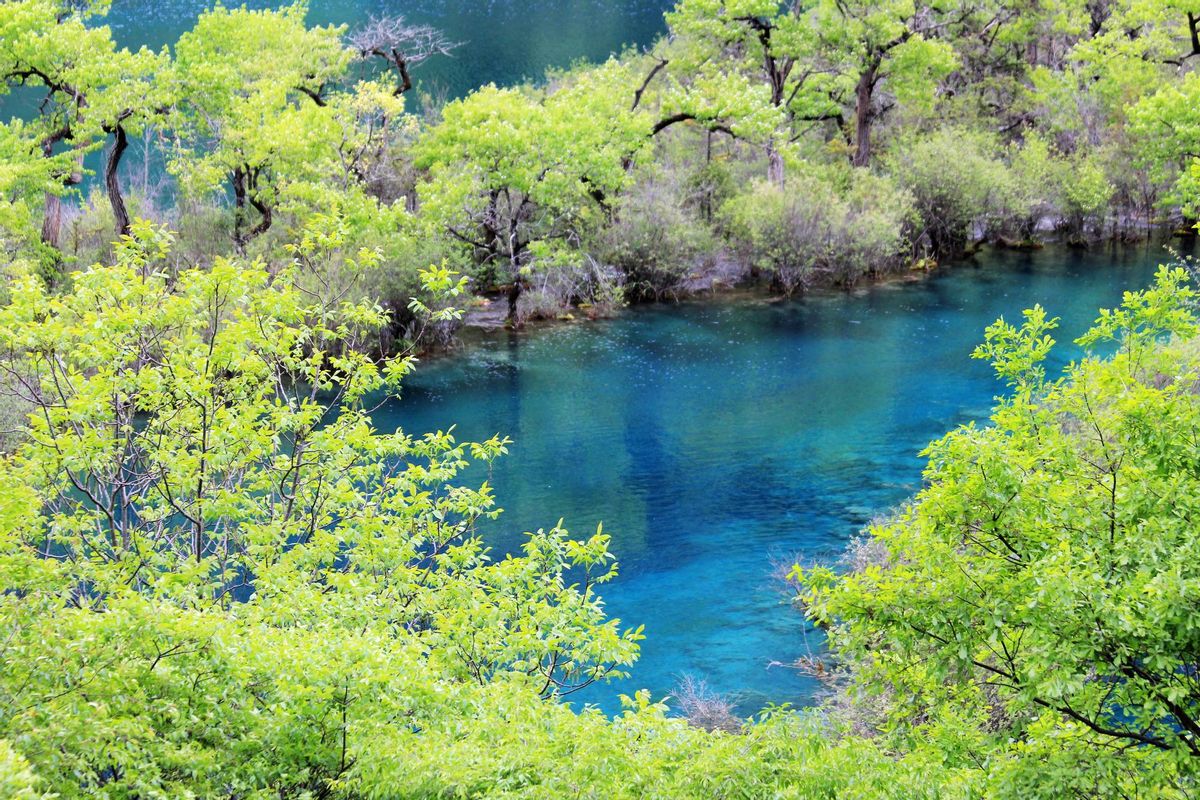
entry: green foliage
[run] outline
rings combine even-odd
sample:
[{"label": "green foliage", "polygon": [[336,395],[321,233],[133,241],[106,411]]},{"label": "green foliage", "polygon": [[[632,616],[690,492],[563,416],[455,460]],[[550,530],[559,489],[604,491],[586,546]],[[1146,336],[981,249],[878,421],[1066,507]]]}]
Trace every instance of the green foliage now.
[{"label": "green foliage", "polygon": [[599,257],[620,269],[625,276],[625,293],[635,299],[668,297],[684,291],[690,276],[702,275],[717,260],[720,238],[703,217],[719,200],[725,183],[719,165],[714,165],[689,183],[683,169],[655,165],[635,172],[630,185],[622,195],[612,224],[606,227],[599,245]]},{"label": "green foliage", "polygon": [[[494,562],[473,529],[477,518],[496,515],[489,486],[454,487],[454,476],[472,461],[487,462],[505,452],[506,439],[459,444],[448,431],[419,436],[375,431],[366,408],[371,397],[396,389],[413,362],[404,356],[378,364],[363,354],[363,343],[382,323],[379,306],[349,299],[305,271],[343,243],[337,223],[313,231],[299,243],[293,265],[271,272],[258,262],[219,261],[206,271],[162,272],[171,236],[141,223],[118,248],[118,264],[75,273],[70,294],[53,295],[33,276],[14,281],[12,302],[0,311],[6,384],[33,407],[28,435],[2,467],[6,493],[0,504],[3,652],[0,686],[1,728],[64,797],[325,791],[349,773],[359,745],[385,728],[412,734],[427,726],[421,703],[477,703],[485,686],[509,683],[531,703],[616,675],[636,657],[639,633],[606,619],[594,588],[615,575],[606,534],[575,542],[560,528],[530,535],[523,554]],[[453,295],[463,284],[444,271],[429,271],[429,292]],[[346,270],[366,268],[376,256],[364,251],[341,265]]]},{"label": "green foliage", "polygon": [[1167,85],[1142,100],[1130,110],[1131,124],[1142,154],[1162,178],[1178,175],[1172,198],[1194,216],[1200,213],[1200,184],[1197,180],[1197,155],[1200,149],[1200,76],[1191,72],[1178,85]]},{"label": "green foliage", "polygon": [[1062,183],[1062,197],[1060,205],[1069,231],[1076,237],[1082,236],[1089,225],[1100,226],[1106,217],[1115,189],[1109,179],[1102,161],[1096,154],[1079,151],[1066,162],[1068,172]]},{"label": "green foliage", "polygon": [[0,740],[0,795],[11,800],[50,800],[50,796],[37,791],[38,782],[27,761],[4,740]]},{"label": "green foliage", "polygon": [[417,143],[417,164],[430,172],[419,188],[423,218],[431,234],[442,236],[468,261],[477,265],[476,275],[482,287],[505,283],[515,288],[510,304],[510,319],[516,316],[516,297],[530,282],[533,272],[582,261],[579,244],[590,239],[607,217],[613,198],[627,183],[626,165],[646,142],[646,123],[642,115],[630,111],[624,100],[609,89],[613,81],[628,80],[627,68],[614,61],[572,78],[564,86],[542,98],[516,89],[484,88],[444,107],[441,122]]},{"label": "green foliage", "polygon": [[722,209],[722,220],[734,242],[755,267],[768,273],[781,291],[790,294],[814,280],[850,284],[865,274],[882,271],[901,259],[907,243],[904,232],[912,216],[912,199],[886,179],[853,168],[844,181],[845,187],[841,192],[832,179],[813,170],[803,194],[786,191],[767,183],[756,184],[753,189],[730,200]]},{"label": "green foliage", "polygon": [[316,92],[349,65],[350,53],[340,44],[340,30],[333,28],[308,29],[304,24],[305,6],[295,5],[276,11],[227,10],[220,6],[201,15],[195,28],[181,37],[176,48],[175,72],[183,102],[176,123],[191,146],[174,154],[172,168],[188,191],[200,194],[213,192],[232,179],[242,215],[247,201],[270,208],[277,204],[282,187],[276,181],[293,179],[329,145],[320,131],[327,114],[301,94],[305,90]]},{"label": "green foliage", "polygon": [[926,244],[934,253],[941,255],[961,254],[969,241],[992,224],[1008,193],[1008,171],[998,156],[996,142],[992,137],[967,130],[942,129],[929,135],[905,141],[893,149],[888,158],[887,167],[898,183],[912,194],[921,223],[913,242]]},{"label": "green foliage", "polygon": [[926,488],[897,520],[873,528],[872,535],[887,551],[887,560],[839,578],[826,570],[800,573],[809,614],[830,627],[835,648],[855,665],[863,692],[890,691],[888,733],[900,741],[929,741],[950,733],[972,751],[986,777],[987,797],[1185,797],[1195,779],[1195,627],[1189,611],[1197,582],[1195,525],[1194,428],[1198,419],[1194,299],[1183,269],[1162,269],[1152,289],[1127,294],[1122,308],[1103,312],[1093,329],[1078,341],[1087,347],[1117,341],[1121,348],[1109,361],[1092,355],[1069,367],[1064,377],[1050,381],[1041,365],[1054,344],[1047,333],[1055,324],[1036,308],[1019,329],[999,321],[975,356],[990,359],[1015,392],[998,405],[989,427],[964,426],[930,446]]},{"label": "green foliage", "polygon": [[[62,0],[16,0],[0,7],[0,94],[7,94],[14,86],[33,87],[42,95],[34,119],[25,124],[12,121],[0,138],[19,142],[6,142],[4,148],[16,169],[3,177],[6,200],[0,223],[9,235],[25,241],[23,249],[34,254],[48,279],[56,278],[61,217],[60,196],[82,180],[85,157],[102,146],[110,134],[138,133],[170,103],[170,88],[155,78],[168,62],[167,52],[154,53],[145,48],[134,52],[116,47],[108,27],[93,24],[90,18],[106,10],[106,4],[73,3]],[[30,183],[40,184],[45,196],[40,239],[48,246],[39,249],[31,245],[36,227],[30,213]],[[114,185],[108,190],[117,204],[120,189]],[[112,164],[119,162],[119,151]]]},{"label": "green foliage", "polygon": [[725,129],[764,148],[772,182],[782,183],[780,156],[792,149],[797,125],[814,120],[852,119],[852,164],[866,167],[871,157],[871,127],[880,112],[875,103],[876,91],[885,91],[915,107],[930,107],[939,80],[951,73],[957,62],[951,46],[930,36],[950,9],[899,0],[892,2],[818,2],[794,6],[759,0],[682,0],[666,18],[674,36],[669,57],[674,69],[671,89],[664,104],[664,116],[679,115]]}]

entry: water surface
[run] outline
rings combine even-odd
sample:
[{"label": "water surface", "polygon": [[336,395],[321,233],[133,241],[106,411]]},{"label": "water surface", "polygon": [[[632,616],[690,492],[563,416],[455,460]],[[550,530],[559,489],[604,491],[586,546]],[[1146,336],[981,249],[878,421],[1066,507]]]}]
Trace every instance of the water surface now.
[{"label": "water surface", "polygon": [[[511,85],[526,80],[541,80],[548,68],[564,68],[579,60],[600,61],[628,46],[646,46],[665,31],[663,13],[673,4],[668,0],[309,0],[308,24],[346,24],[353,28],[375,15],[402,15],[411,22],[432,25],[442,30],[451,40],[462,43],[452,58],[435,58],[413,71],[416,89],[456,98],[483,84]],[[104,23],[110,26],[118,43],[126,47],[174,45],[181,34],[193,27],[201,11],[214,5],[214,0],[114,0]],[[249,8],[277,8],[291,3],[274,0],[244,0]],[[244,4],[238,0],[226,0],[227,8]]]},{"label": "water surface", "polygon": [[[820,647],[821,639],[788,605],[776,576],[779,563],[834,559],[872,517],[886,512],[920,489],[923,446],[957,424],[985,418],[999,387],[988,365],[968,358],[987,325],[1000,315],[1017,320],[1022,309],[1039,302],[1064,321],[1058,340],[1067,343],[1086,329],[1099,307],[1118,304],[1123,290],[1145,286],[1166,255],[1160,246],[1081,252],[1050,248],[1035,254],[995,253],[918,281],[776,303],[722,300],[634,309],[610,320],[521,333],[496,333],[456,356],[427,363],[409,381],[404,399],[380,411],[378,424],[418,432],[456,425],[461,438],[474,441],[500,432],[514,439],[510,454],[495,465],[493,481],[504,515],[487,529],[498,553],[518,548],[522,531],[552,526],[561,516],[571,531],[585,536],[602,521],[621,564],[621,576],[604,590],[610,612],[630,625],[645,624],[647,637],[631,680],[582,692],[582,699],[615,711],[617,693],[644,687],[664,696],[685,672],[703,678],[716,690],[739,695],[742,711],[755,711],[767,702],[810,702],[815,684],[781,665]],[[1068,344],[1057,351],[1055,369],[1079,353]]]}]

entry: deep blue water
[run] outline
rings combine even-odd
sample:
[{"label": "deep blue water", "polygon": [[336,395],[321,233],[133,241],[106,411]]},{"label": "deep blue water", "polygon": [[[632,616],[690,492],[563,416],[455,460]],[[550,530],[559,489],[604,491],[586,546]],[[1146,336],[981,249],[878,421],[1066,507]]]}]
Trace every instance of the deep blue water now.
[{"label": "deep blue water", "polygon": [[487,336],[460,354],[424,364],[409,381],[404,398],[378,412],[379,426],[419,432],[456,424],[460,439],[475,440],[500,432],[514,439],[510,454],[496,465],[493,479],[503,516],[488,529],[498,553],[518,548],[522,531],[551,526],[561,517],[577,535],[589,534],[602,521],[621,564],[621,577],[603,589],[610,613],[630,625],[645,624],[647,637],[631,680],[587,690],[577,697],[615,711],[618,695],[643,686],[665,696],[686,672],[704,679],[717,691],[736,694],[747,713],[769,702],[809,703],[815,684],[775,662],[789,662],[821,646],[821,639],[788,604],[774,573],[779,563],[835,559],[864,524],[920,489],[923,446],[958,424],[986,418],[999,387],[987,364],[968,358],[987,324],[1037,303],[1063,318],[1056,368],[1079,353],[1069,342],[1086,329],[1100,307],[1118,304],[1123,290],[1145,286],[1166,254],[1159,245],[1118,250],[1074,251],[1050,248],[1034,254],[992,253],[917,282],[886,285],[783,302],[743,299],[636,308],[606,321]]}]

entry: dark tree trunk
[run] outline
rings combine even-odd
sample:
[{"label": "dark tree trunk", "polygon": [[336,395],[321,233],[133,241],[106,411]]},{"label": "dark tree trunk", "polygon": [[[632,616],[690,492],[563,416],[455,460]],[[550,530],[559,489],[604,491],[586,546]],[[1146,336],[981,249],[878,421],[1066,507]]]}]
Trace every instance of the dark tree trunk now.
[{"label": "dark tree trunk", "polygon": [[856,87],[855,118],[855,147],[850,161],[854,167],[865,167],[869,165],[871,154],[871,127],[873,120],[872,105],[878,65],[873,63],[861,75]]},{"label": "dark tree trunk", "polygon": [[105,184],[113,214],[115,229],[118,237],[127,236],[130,232],[130,218],[123,198],[118,175],[118,171],[121,160],[128,146],[127,132],[119,122],[113,129],[114,141],[105,164],[104,176]]},{"label": "dark tree trunk", "polygon": [[[235,200],[235,217],[234,240],[238,253],[244,255],[246,245],[252,240],[267,231],[273,223],[272,208],[261,200],[257,195],[258,169],[236,168],[232,174],[232,178]],[[245,225],[248,205],[258,211],[261,216],[260,222],[247,231],[243,231]]]},{"label": "dark tree trunk", "polygon": [[507,319],[509,323],[515,327],[518,323],[518,318],[517,314],[518,306],[518,302],[522,292],[522,287],[520,277],[514,277],[513,283],[511,284],[507,295],[508,307],[508,314]]},{"label": "dark tree trunk", "polygon": [[407,60],[396,54],[395,61],[401,78],[401,82],[394,92],[394,96],[400,96],[412,89],[413,85],[409,71]]},{"label": "dark tree trunk", "polygon": [[242,233],[246,203],[246,181],[244,171],[240,168],[235,168],[232,174],[232,180],[235,202],[234,235],[235,246],[240,254],[244,254],[246,241]]}]

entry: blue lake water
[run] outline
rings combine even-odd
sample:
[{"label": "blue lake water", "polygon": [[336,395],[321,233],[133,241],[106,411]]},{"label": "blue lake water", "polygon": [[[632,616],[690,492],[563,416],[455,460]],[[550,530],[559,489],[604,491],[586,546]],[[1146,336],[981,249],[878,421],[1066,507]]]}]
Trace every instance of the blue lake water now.
[{"label": "blue lake water", "polygon": [[[987,364],[968,358],[984,328],[1000,315],[1017,320],[1022,309],[1039,302],[1064,322],[1057,339],[1065,344],[1088,328],[1099,307],[1118,304],[1123,290],[1145,286],[1167,254],[1159,244],[1134,248],[991,253],[920,280],[778,302],[742,298],[636,308],[609,320],[484,337],[460,354],[425,363],[409,381],[404,398],[378,413],[379,426],[419,432],[456,424],[460,439],[482,439],[499,432],[514,439],[510,454],[495,466],[493,479],[503,516],[487,528],[498,553],[518,548],[522,531],[551,526],[561,517],[572,532],[588,535],[602,521],[621,564],[621,576],[604,590],[610,613],[630,625],[645,624],[647,638],[630,680],[589,689],[577,697],[615,711],[618,695],[643,686],[665,696],[685,673],[705,679],[713,690],[736,694],[745,713],[771,702],[807,703],[817,687],[790,668],[775,666],[820,648],[821,639],[788,604],[775,573],[780,563],[834,559],[872,517],[887,511],[920,489],[923,446],[959,423],[986,418],[999,387]],[[1057,352],[1056,368],[1079,352],[1067,343]]]}]

